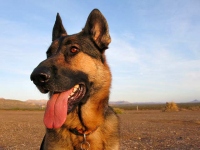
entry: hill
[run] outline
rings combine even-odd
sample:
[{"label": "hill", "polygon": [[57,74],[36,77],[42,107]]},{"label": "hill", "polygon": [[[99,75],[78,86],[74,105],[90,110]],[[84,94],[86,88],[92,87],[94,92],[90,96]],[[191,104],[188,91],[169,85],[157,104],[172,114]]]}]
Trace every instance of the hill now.
[{"label": "hill", "polygon": [[13,100],[0,98],[0,109],[8,110],[12,109],[10,110],[20,110],[18,109],[23,110],[37,109],[41,109],[41,106],[36,104],[33,104],[25,102],[18,100]]},{"label": "hill", "polygon": [[200,100],[196,100],[196,99],[190,102],[191,103],[200,103]]},{"label": "hill", "polygon": [[45,106],[46,106],[47,100],[28,100],[24,102],[34,105]]},{"label": "hill", "polygon": [[132,104],[130,102],[126,101],[110,101],[109,104],[112,105],[119,105]]},{"label": "hill", "polygon": [[[48,100],[30,100],[24,101],[8,99],[0,98],[0,110],[40,110],[45,109],[47,101]],[[131,103],[127,101],[111,101],[109,104],[113,107],[119,108],[127,110],[137,110],[135,109],[144,110],[160,110],[165,107],[165,103]],[[200,101],[198,100],[194,100],[189,102],[183,103],[177,103],[180,109],[181,108],[193,110],[200,109]]]}]

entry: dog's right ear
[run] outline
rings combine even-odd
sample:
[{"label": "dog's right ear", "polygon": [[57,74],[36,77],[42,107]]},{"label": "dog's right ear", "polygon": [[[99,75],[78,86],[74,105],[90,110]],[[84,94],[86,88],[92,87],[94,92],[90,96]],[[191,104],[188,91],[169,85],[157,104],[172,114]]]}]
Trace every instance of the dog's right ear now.
[{"label": "dog's right ear", "polygon": [[64,27],[63,26],[61,18],[58,12],[56,18],[56,19],[53,29],[52,37],[52,41],[53,41],[58,38],[62,36],[63,35],[67,35],[67,33]]}]

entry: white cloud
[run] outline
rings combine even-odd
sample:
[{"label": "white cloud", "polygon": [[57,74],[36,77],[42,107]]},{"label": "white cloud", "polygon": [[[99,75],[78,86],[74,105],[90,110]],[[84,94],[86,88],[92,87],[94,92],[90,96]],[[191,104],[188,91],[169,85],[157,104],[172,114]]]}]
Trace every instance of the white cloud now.
[{"label": "white cloud", "polygon": [[[108,21],[115,33],[111,33],[112,41],[110,48],[105,52],[113,74],[113,78],[112,99],[120,99],[133,101],[142,101],[179,98],[177,99],[186,99],[193,96],[197,99],[200,98],[199,94],[200,76],[200,51],[199,36],[200,28],[198,19],[200,15],[199,10],[200,3],[196,1],[188,2],[179,1],[171,3],[167,1],[160,2],[155,5],[153,2],[149,2],[142,3],[138,1],[133,6],[129,5],[124,13],[119,13],[116,18],[110,13],[110,9],[106,9],[104,5],[100,6],[107,15]],[[15,96],[19,91],[17,85],[21,83],[21,89],[25,91],[34,97],[35,93],[39,93],[36,88],[34,94],[31,94],[31,88],[25,86],[34,86],[29,80],[29,75],[37,64],[45,58],[45,52],[49,45],[51,40],[51,33],[56,12],[60,10],[60,6],[65,7],[65,5],[59,4],[55,9],[53,3],[47,5],[43,3],[32,2],[25,5],[25,10],[30,9],[29,13],[22,15],[22,11],[17,12],[16,9],[9,9],[16,13],[11,15],[7,8],[3,8],[5,12],[0,20],[1,45],[0,66],[0,80],[4,81],[8,96],[10,90],[16,91]],[[81,30],[87,17],[89,10],[85,11],[82,6],[81,14],[73,6],[69,9],[63,9],[60,13],[67,30],[73,33]],[[70,17],[69,12],[73,14],[78,17]],[[0,92],[6,92],[6,89],[1,89]],[[9,2],[5,4],[9,7]],[[2,18],[8,18],[8,21]],[[77,4],[77,8],[81,8]],[[124,6],[128,4],[123,3]]]},{"label": "white cloud", "polygon": [[200,77],[199,73],[200,67],[200,59],[195,60],[187,55],[180,54],[186,52],[178,51],[173,47],[169,46],[171,42],[166,43],[162,43],[165,39],[161,39],[159,43],[156,39],[152,39],[148,41],[142,41],[147,43],[144,45],[140,44],[134,47],[133,43],[128,40],[138,40],[134,37],[129,39],[120,37],[120,34],[117,38],[115,35],[112,39],[113,39],[113,43],[108,53],[108,60],[111,64],[111,68],[113,73],[113,83],[111,95],[111,100],[115,100],[144,101],[165,101],[169,100],[186,101],[193,95],[195,95],[197,99],[200,98],[198,90],[200,89],[200,80],[196,80]]}]

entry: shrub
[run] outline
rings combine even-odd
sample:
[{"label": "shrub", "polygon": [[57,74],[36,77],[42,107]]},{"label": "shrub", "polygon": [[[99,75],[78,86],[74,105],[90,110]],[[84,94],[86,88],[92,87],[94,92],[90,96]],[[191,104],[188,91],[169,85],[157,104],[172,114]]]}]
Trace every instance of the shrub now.
[{"label": "shrub", "polygon": [[115,113],[120,114],[121,114],[125,111],[123,109],[119,108],[113,108]]},{"label": "shrub", "polygon": [[166,103],[165,107],[163,111],[165,112],[174,111],[179,111],[179,109],[176,103],[172,102],[166,102]]}]

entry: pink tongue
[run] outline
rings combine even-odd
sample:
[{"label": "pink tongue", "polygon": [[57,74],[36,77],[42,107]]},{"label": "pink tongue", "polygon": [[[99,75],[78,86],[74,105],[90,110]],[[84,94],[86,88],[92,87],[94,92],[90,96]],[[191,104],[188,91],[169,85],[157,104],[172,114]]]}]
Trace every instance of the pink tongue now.
[{"label": "pink tongue", "polygon": [[47,107],[45,111],[44,118],[44,123],[46,127],[50,129],[55,128],[60,128],[64,123],[66,119],[67,115],[67,109],[68,105],[67,104],[68,100],[68,96],[69,96],[72,90],[68,90],[70,91],[67,91],[60,93],[53,94],[47,104]]}]

